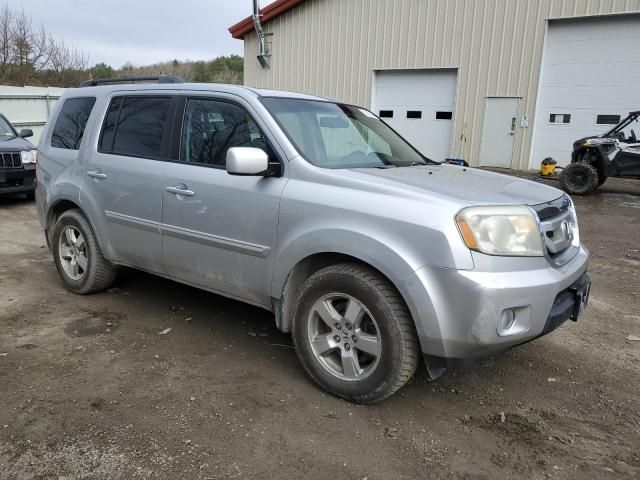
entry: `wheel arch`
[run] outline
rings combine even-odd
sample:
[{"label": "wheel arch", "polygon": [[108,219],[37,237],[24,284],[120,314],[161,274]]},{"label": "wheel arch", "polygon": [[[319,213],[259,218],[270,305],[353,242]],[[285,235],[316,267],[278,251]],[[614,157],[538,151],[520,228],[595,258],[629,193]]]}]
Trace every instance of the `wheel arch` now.
[{"label": "wheel arch", "polygon": [[97,233],[96,227],[90,216],[87,213],[76,200],[63,197],[56,200],[50,204],[45,213],[45,233],[46,239],[50,248],[52,247],[52,242],[53,228],[59,217],[65,212],[69,210],[76,209],[80,211],[90,224],[99,246],[104,253],[104,248],[100,237]]},{"label": "wheel arch", "polygon": [[[332,249],[312,248],[308,241],[300,241],[295,244],[307,245],[303,252],[299,250],[293,256],[291,250],[297,250],[294,245],[279,253],[272,283],[271,294],[277,327],[284,332],[290,331],[293,321],[293,309],[300,288],[305,279],[320,269],[333,264],[349,262],[366,266],[377,272],[395,288],[407,306],[421,342],[427,337],[424,319],[421,314],[434,311],[428,292],[422,288],[412,265],[394,250],[372,239],[361,238],[359,243],[349,242],[350,245],[357,245],[357,249],[343,244],[341,248],[334,244]],[[416,295],[417,290],[420,294]]]}]

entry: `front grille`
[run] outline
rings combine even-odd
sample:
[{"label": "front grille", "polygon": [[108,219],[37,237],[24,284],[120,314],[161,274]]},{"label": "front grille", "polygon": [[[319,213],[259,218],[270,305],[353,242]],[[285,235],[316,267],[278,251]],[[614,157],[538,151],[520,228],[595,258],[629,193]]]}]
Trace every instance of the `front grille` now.
[{"label": "front grille", "polygon": [[548,220],[556,216],[564,213],[569,211],[570,203],[570,199],[565,195],[563,195],[557,199],[550,202],[545,203],[533,206],[532,208],[536,211],[541,222]]},{"label": "front grille", "polygon": [[543,231],[543,239],[547,257],[554,263],[558,265],[562,265],[572,258],[571,249],[573,241],[573,227],[570,209],[570,200],[565,194],[559,198],[553,201],[531,207],[536,211]]},{"label": "front grille", "polygon": [[22,166],[21,156],[19,152],[11,152],[9,153],[0,153],[0,168],[21,168]]}]

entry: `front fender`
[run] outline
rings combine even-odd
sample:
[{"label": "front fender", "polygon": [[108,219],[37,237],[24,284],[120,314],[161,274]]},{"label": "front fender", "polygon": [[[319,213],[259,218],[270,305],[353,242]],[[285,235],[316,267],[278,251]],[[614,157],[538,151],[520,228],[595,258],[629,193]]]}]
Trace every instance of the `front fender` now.
[{"label": "front fender", "polygon": [[281,299],[288,276],[299,263],[313,255],[327,253],[347,255],[366,263],[380,272],[394,285],[405,301],[414,321],[422,347],[426,348],[428,337],[438,337],[438,325],[433,304],[424,286],[416,272],[416,268],[391,245],[360,233],[343,229],[334,228],[310,231],[291,239],[279,247],[271,287],[271,296],[276,299]]}]

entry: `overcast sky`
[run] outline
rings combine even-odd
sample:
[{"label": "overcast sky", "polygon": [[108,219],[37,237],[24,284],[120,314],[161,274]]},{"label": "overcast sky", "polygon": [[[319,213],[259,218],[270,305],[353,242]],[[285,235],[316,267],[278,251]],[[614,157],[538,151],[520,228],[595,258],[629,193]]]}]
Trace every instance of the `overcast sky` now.
[{"label": "overcast sky", "polygon": [[[251,13],[253,0],[5,0],[12,9],[23,7],[31,18],[35,27],[42,24],[47,32],[88,54],[91,65],[104,62],[117,69],[129,60],[137,66],[175,59],[208,60],[220,55],[242,54],[243,42],[232,38],[227,28]],[[271,1],[262,0],[261,7]]]}]

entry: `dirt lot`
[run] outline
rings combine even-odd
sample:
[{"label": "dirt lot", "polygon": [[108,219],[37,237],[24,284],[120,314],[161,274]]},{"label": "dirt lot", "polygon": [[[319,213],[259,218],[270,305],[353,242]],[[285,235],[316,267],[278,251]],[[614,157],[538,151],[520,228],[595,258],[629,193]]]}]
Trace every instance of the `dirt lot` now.
[{"label": "dirt lot", "polygon": [[112,290],[83,298],[66,292],[61,286],[35,216],[34,204],[18,197],[0,199],[0,479],[261,478],[434,479],[564,478],[640,478],[640,342],[625,338],[640,335],[640,182],[610,181],[594,196],[576,199],[584,241],[592,251],[590,273],[594,282],[590,308],[578,324],[570,322],[552,334],[467,370],[449,371],[434,384],[427,381],[423,369],[408,386],[384,403],[369,407],[355,406],[322,393],[305,376],[296,359],[289,335],[278,333],[268,312],[132,270],[123,271]]}]

